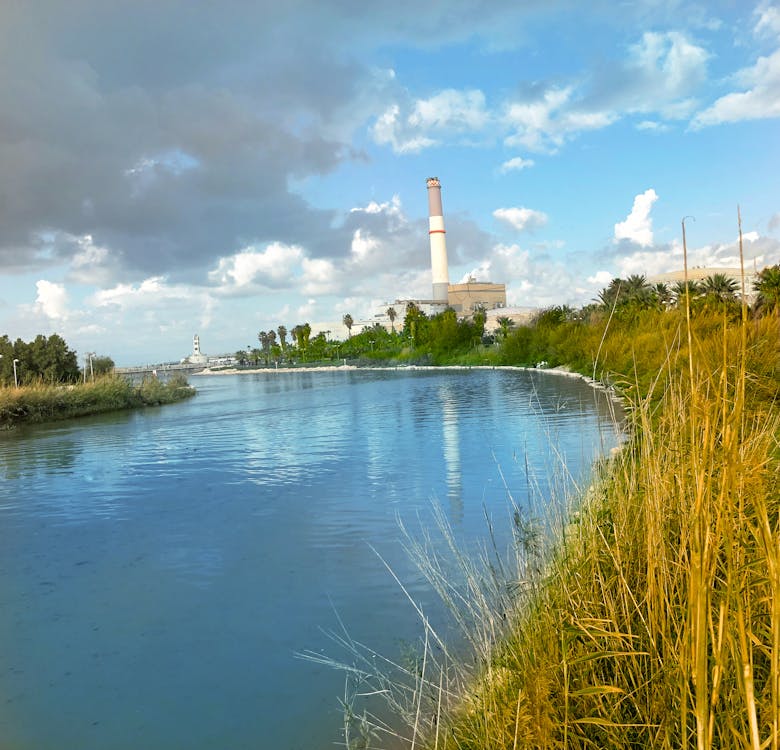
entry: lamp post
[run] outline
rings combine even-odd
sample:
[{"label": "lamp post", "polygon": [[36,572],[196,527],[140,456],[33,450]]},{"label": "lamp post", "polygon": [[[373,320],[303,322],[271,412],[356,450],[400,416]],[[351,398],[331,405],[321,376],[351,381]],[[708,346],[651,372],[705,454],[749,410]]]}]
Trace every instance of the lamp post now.
[{"label": "lamp post", "polygon": [[17,364],[20,360],[15,358],[13,361],[13,365],[14,377],[15,387],[18,388],[17,366]]}]

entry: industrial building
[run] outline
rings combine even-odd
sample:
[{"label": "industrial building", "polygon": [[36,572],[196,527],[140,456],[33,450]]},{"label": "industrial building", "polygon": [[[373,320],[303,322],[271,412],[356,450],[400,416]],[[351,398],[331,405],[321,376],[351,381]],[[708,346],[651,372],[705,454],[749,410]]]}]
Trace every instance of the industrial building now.
[{"label": "industrial building", "polygon": [[[430,299],[400,298],[388,305],[394,308],[399,318],[403,318],[407,305],[412,302],[424,313],[429,316],[437,314],[450,307],[462,317],[469,317],[478,309],[489,311],[506,307],[506,285],[487,281],[480,281],[470,276],[464,283],[450,284],[449,280],[445,230],[441,192],[441,183],[437,176],[426,179],[426,186],[428,191],[429,233],[432,280],[432,294]],[[363,321],[361,325],[372,325],[378,323],[389,329],[390,323],[385,310],[380,310],[372,321]]]}]

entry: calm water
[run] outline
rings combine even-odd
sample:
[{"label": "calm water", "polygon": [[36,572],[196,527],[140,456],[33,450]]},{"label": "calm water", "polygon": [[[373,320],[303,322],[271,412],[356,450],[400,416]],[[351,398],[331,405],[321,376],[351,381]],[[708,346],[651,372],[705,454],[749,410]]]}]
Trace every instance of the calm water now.
[{"label": "calm water", "polygon": [[183,404],[0,434],[0,749],[101,749],[328,748],[339,738],[342,674],[294,657],[305,649],[341,655],[323,631],[337,629],[340,617],[354,637],[391,656],[420,633],[416,616],[371,546],[391,564],[419,600],[435,609],[433,599],[401,551],[397,517],[417,528],[430,517],[432,497],[439,500],[464,545],[485,537],[484,507],[501,527],[507,509],[499,465],[516,500],[526,503],[530,486],[546,498],[551,474],[560,478],[558,452],[579,481],[595,457],[617,443],[606,398],[577,380],[551,375],[497,371],[437,372],[357,372],[353,371],[192,378],[199,395]]}]

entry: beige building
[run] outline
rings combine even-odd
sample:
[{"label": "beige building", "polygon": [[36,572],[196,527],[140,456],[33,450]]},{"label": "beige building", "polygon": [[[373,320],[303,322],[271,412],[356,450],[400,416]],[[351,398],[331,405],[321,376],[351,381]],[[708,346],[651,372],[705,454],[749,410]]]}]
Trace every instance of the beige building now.
[{"label": "beige building", "polygon": [[506,285],[487,282],[480,282],[470,277],[466,283],[456,284],[450,284],[448,288],[448,305],[461,315],[469,315],[479,308],[490,310],[506,307]]}]

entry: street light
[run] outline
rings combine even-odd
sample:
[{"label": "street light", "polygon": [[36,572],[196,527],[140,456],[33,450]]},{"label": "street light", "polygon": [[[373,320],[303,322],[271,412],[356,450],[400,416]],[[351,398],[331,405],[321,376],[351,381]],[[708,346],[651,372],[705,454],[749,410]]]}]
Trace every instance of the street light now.
[{"label": "street light", "polygon": [[14,379],[15,383],[15,387],[18,388],[17,366],[17,364],[21,360],[17,359],[14,359],[13,362]]}]

